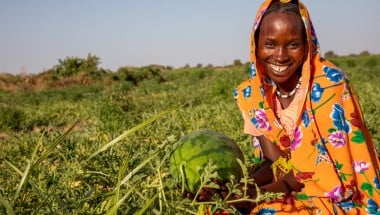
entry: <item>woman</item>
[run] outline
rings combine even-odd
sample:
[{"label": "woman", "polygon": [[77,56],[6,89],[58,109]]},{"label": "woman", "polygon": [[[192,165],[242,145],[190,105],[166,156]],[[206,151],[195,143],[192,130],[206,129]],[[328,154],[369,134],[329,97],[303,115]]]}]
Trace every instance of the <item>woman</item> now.
[{"label": "woman", "polygon": [[250,78],[239,85],[235,91],[235,99],[244,117],[244,132],[253,136],[255,150],[254,154],[258,160],[265,160],[265,165],[252,176],[263,191],[284,192],[285,197],[266,203],[261,203],[253,208],[250,214],[377,214],[380,210],[379,161],[368,131],[363,120],[363,115],[356,96],[348,82],[345,74],[331,63],[321,58],[318,41],[306,8],[301,2],[286,0],[266,0],[259,9],[255,21],[251,41],[251,59]]}]

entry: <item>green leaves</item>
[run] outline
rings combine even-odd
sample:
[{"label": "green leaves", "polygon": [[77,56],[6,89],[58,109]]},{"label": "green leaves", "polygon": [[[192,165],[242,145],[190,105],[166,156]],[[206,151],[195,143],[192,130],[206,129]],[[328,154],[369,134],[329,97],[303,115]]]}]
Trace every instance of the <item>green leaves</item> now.
[{"label": "green leaves", "polygon": [[158,119],[162,117],[171,111],[173,110],[171,109],[170,109],[158,114],[151,118],[126,131],[122,134],[108,143],[98,150],[89,156],[89,158],[85,161],[88,161],[98,154],[106,150],[110,147],[114,145],[119,142],[127,136],[130,135],[146,126]]},{"label": "green leaves", "polygon": [[306,194],[304,193],[295,193],[295,195],[296,199],[301,200],[309,200],[310,197]]},{"label": "green leaves", "polygon": [[365,139],[363,134],[360,130],[356,130],[355,132],[354,130],[354,135],[351,139],[352,142],[359,144],[361,144],[365,142]]},{"label": "green leaves", "polygon": [[336,159],[335,164],[336,168],[339,170],[339,174],[340,178],[344,181],[347,181],[347,177],[349,176],[353,176],[352,175],[351,173],[345,173],[340,170],[343,168],[343,163],[339,163]]},{"label": "green leaves", "polygon": [[2,206],[3,206],[5,210],[8,215],[15,215],[15,213],[12,208],[11,204],[0,194],[0,202]]},{"label": "green leaves", "polygon": [[367,182],[365,182],[361,184],[361,188],[363,191],[367,191],[370,196],[372,197],[373,195],[374,190],[373,186],[369,183]]},{"label": "green leaves", "polygon": [[[25,188],[27,184],[31,184],[39,193],[39,194],[43,195],[41,188],[36,185],[30,178],[32,173],[36,170],[41,163],[47,159],[49,155],[53,153],[54,149],[56,149],[58,144],[61,143],[64,139],[74,127],[76,124],[75,122],[69,129],[53,141],[42,153],[38,158],[37,152],[41,149],[42,141],[39,142],[27,162],[24,172],[23,172],[10,162],[5,159],[5,163],[9,165],[16,172],[21,175],[21,179],[18,185],[15,193],[12,200],[9,204],[4,200],[2,200],[2,203],[5,207],[7,211],[11,211],[12,208],[15,204],[24,188]],[[40,196],[44,198],[46,196]]]}]

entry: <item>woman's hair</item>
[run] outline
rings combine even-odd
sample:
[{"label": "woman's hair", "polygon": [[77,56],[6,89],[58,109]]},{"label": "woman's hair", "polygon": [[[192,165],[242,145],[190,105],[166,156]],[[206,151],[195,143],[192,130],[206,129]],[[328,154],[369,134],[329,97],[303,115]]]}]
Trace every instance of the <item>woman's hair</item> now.
[{"label": "woman's hair", "polygon": [[293,13],[297,15],[301,18],[301,16],[299,10],[299,6],[297,1],[291,1],[288,3],[281,3],[280,1],[276,0],[277,1],[273,1],[267,9],[263,17],[261,18],[263,18],[269,14],[275,12],[284,12]]},{"label": "woman's hair", "polygon": [[257,43],[259,35],[261,24],[263,19],[267,16],[272,13],[289,13],[297,15],[299,18],[300,23],[302,26],[304,34],[303,37],[306,41],[306,33],[304,24],[302,20],[301,13],[300,15],[298,1],[293,0],[287,3],[281,3],[280,1],[276,0],[272,2],[267,9],[261,19],[260,24],[255,33],[255,42]]}]

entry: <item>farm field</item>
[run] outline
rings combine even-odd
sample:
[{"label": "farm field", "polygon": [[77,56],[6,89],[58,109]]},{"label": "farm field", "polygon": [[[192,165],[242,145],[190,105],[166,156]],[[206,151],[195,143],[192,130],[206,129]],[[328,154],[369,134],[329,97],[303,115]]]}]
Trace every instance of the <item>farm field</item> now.
[{"label": "farm field", "polygon": [[[196,214],[202,209],[202,205],[182,197],[181,191],[169,173],[169,156],[175,142],[191,131],[201,129],[210,129],[226,134],[238,143],[244,152],[246,165],[250,164],[250,137],[244,134],[241,115],[233,99],[232,92],[235,86],[248,77],[248,65],[237,65],[221,67],[186,67],[177,69],[161,66],[153,65],[139,68],[123,67],[115,72],[102,72],[90,75],[82,73],[64,77],[59,77],[46,73],[30,78],[6,75],[0,75],[0,173],[0,214]],[[378,150],[380,150],[380,55],[342,57],[331,59],[334,63],[346,71],[359,97],[366,121]],[[222,201],[215,201],[217,207],[228,208]]]}]

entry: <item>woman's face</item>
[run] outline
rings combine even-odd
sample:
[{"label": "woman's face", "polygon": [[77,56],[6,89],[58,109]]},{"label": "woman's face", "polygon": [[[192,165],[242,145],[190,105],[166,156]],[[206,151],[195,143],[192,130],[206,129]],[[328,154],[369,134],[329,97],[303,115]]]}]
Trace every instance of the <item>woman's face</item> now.
[{"label": "woman's face", "polygon": [[[257,59],[265,68],[267,75],[275,82],[279,84],[287,83],[293,75],[297,75],[296,72],[301,70],[302,65],[306,56],[307,46],[305,43],[305,33],[302,21],[295,13],[275,12],[264,17],[260,26],[257,44]],[[298,78],[294,81],[297,82]]]}]

